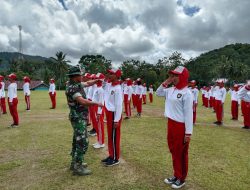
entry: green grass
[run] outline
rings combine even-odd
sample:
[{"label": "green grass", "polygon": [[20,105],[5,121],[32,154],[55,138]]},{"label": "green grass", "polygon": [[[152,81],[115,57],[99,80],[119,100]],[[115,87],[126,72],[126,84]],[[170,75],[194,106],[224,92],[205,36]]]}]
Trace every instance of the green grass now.
[{"label": "green grass", "polygon": [[[32,92],[31,103],[32,112],[26,112],[22,93],[19,91],[19,102],[20,128],[11,129],[6,128],[11,122],[10,115],[1,115],[0,122],[0,189],[73,189],[96,190],[159,190],[171,188],[163,183],[164,178],[172,175],[172,164],[166,141],[166,120],[163,116],[164,104],[162,98],[154,97],[154,103],[143,107],[143,115],[141,119],[133,118],[122,122],[121,155],[121,165],[111,168],[107,168],[101,165],[100,160],[107,156],[107,149],[95,150],[90,146],[85,160],[93,172],[90,176],[81,177],[73,176],[69,170],[70,158],[69,154],[71,147],[72,130],[68,119],[68,110],[63,92],[57,92],[57,110],[47,109],[51,106],[47,92]],[[242,121],[230,121],[230,102],[228,96],[225,105],[225,126],[217,127],[212,124],[215,120],[215,115],[210,109],[206,109],[199,103],[197,119],[197,124],[194,128],[194,133],[190,146],[189,172],[185,189],[231,190],[240,189],[238,190],[250,189],[250,135],[249,131],[241,129]],[[90,145],[95,142],[95,137],[90,137]]]}]

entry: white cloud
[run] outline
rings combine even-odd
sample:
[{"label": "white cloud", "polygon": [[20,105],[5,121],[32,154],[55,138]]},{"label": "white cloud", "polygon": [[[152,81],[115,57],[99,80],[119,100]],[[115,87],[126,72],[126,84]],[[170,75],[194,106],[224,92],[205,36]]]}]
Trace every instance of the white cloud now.
[{"label": "white cloud", "polygon": [[74,62],[84,54],[94,54],[99,53],[112,60],[116,63],[121,62],[126,59],[135,58],[148,61],[154,64],[160,58],[170,55],[173,51],[180,51],[185,58],[193,57],[203,52],[229,44],[238,42],[249,43],[250,13],[249,14],[250,1],[246,0],[237,1],[229,0],[225,1],[207,0],[182,0],[182,6],[191,7],[200,7],[199,11],[191,17],[185,14],[182,7],[177,5],[176,0],[146,0],[136,1],[114,0],[64,0],[66,6],[68,10],[65,10],[61,3],[56,0],[42,0],[38,1],[28,0],[0,0],[0,51],[18,51],[18,30],[17,25],[23,25],[23,47],[24,53],[49,57],[54,56],[56,52],[61,50],[65,52]]}]

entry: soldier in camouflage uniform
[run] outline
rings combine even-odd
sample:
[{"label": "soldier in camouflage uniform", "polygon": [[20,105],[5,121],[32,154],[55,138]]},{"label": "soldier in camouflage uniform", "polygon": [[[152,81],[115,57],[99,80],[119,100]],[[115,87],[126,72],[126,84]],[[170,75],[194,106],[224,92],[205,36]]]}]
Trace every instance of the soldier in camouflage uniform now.
[{"label": "soldier in camouflage uniform", "polygon": [[81,70],[78,66],[74,66],[69,69],[68,75],[70,80],[67,84],[65,93],[67,98],[68,105],[70,110],[69,117],[73,129],[73,133],[72,152],[71,151],[72,160],[70,169],[73,170],[73,175],[88,175],[92,173],[87,167],[83,165],[84,155],[88,148],[89,143],[87,133],[87,126],[88,106],[95,105],[102,106],[101,104],[97,103],[87,100],[86,95],[84,91],[84,87],[94,85],[98,80],[89,81],[85,83],[81,83],[82,76]]}]

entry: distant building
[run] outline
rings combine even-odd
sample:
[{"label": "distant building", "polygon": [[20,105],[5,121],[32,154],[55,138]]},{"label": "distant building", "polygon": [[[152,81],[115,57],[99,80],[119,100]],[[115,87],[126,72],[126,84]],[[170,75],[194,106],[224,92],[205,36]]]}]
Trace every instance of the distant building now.
[{"label": "distant building", "polygon": [[[36,81],[32,80],[30,83],[30,89],[33,90],[46,90],[46,92],[49,88],[49,85],[46,84],[42,81]],[[19,90],[23,90],[23,86],[24,82],[22,81],[17,81],[17,89]],[[5,85],[5,89],[6,91],[10,83],[9,81],[6,81]]]}]

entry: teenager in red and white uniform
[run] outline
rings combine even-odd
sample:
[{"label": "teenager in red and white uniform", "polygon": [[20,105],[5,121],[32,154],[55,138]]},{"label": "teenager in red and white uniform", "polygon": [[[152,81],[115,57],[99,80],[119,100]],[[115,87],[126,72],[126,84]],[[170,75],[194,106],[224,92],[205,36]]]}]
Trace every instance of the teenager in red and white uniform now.
[{"label": "teenager in red and white uniform", "polygon": [[[156,93],[157,96],[165,97],[165,112],[164,114],[167,119],[168,130],[167,137],[169,149],[172,155],[173,169],[173,177],[167,178],[163,181],[166,183],[172,185],[172,188],[178,189],[185,185],[185,181],[188,171],[188,154],[189,144],[193,129],[193,97],[192,93],[188,87],[188,81],[189,73],[187,69],[183,66],[179,66],[174,70],[169,71],[169,78],[164,82],[160,86],[157,90]],[[172,82],[176,86],[167,88]]]},{"label": "teenager in red and white uniform", "polygon": [[216,89],[215,97],[216,111],[215,109],[216,113],[216,115],[217,121],[213,123],[217,125],[222,125],[223,123],[223,117],[224,111],[223,111],[225,99],[226,97],[226,92],[227,94],[225,87],[224,89],[224,84],[223,80],[219,80],[218,83],[219,88]]},{"label": "teenager in red and white uniform", "polygon": [[24,83],[23,86],[24,97],[25,95],[26,109],[28,111],[30,111],[30,93],[31,95],[30,88],[30,78],[26,76],[23,78]]},{"label": "teenager in red and white uniform", "polygon": [[5,95],[5,87],[4,78],[1,74],[0,77],[0,81],[1,85],[0,92],[0,98],[1,104],[0,102],[1,108],[2,114],[7,114],[6,108]]},{"label": "teenager in red and white uniform", "polygon": [[202,106],[205,106],[205,96],[206,90],[206,86],[204,86],[201,88],[202,98]]},{"label": "teenager in red and white uniform", "polygon": [[10,83],[8,87],[8,100],[9,110],[13,119],[13,124],[10,125],[10,127],[18,127],[19,123],[19,118],[17,108],[18,103],[17,94],[17,85],[16,80],[17,78],[15,74],[13,73],[9,75],[8,76]]},{"label": "teenager in red and white uniform", "polygon": [[120,155],[120,135],[121,131],[122,111],[122,106],[123,102],[122,97],[122,91],[120,83],[118,80],[121,76],[122,75],[121,70],[117,69],[110,69],[112,70],[108,70],[110,79],[111,85],[108,90],[108,95],[107,100],[105,103],[107,110],[107,118],[108,140],[108,148],[109,156],[101,161],[106,165],[104,166],[112,166],[116,165],[120,163],[119,159]]},{"label": "teenager in red and white uniform", "polygon": [[243,117],[244,123],[244,127],[241,128],[246,129],[250,129],[250,80],[249,80],[246,85],[239,90],[238,94],[238,98],[242,100],[244,100],[245,105],[243,106],[246,106],[242,109],[244,109]]},{"label": "teenager in red and white uniform", "polygon": [[56,91],[55,80],[54,79],[50,79],[49,94],[51,100],[52,106],[50,109],[55,109],[56,107]]},{"label": "teenager in red and white uniform", "polygon": [[127,78],[126,81],[126,85],[124,89],[124,106],[126,115],[125,119],[129,119],[131,116],[131,99],[133,91],[132,86],[132,80],[129,78]]},{"label": "teenager in red and white uniform", "polygon": [[230,119],[234,120],[238,120],[238,109],[239,105],[238,90],[238,86],[236,83],[233,87],[233,89],[230,89],[228,93],[230,94],[231,98],[231,112],[232,118]]},{"label": "teenager in red and white uniform", "polygon": [[143,100],[143,104],[146,104],[146,98],[147,90],[146,83],[144,83],[143,86],[143,95],[142,96]]},{"label": "teenager in red and white uniform", "polygon": [[133,108],[136,108],[137,103],[136,100],[136,90],[138,85],[137,85],[136,81],[133,81],[132,90],[133,88],[132,99]]},{"label": "teenager in red and white uniform", "polygon": [[210,86],[208,86],[207,88],[206,86],[205,96],[204,97],[205,103],[205,107],[208,108],[209,108],[209,104],[210,94]]},{"label": "teenager in red and white uniform", "polygon": [[149,99],[151,104],[153,101],[153,95],[154,91],[153,90],[153,86],[151,84],[149,87]]},{"label": "teenager in red and white uniform", "polygon": [[136,103],[137,113],[137,117],[140,117],[142,112],[142,99],[144,87],[143,88],[141,80],[139,77],[137,80],[136,95]]},{"label": "teenager in red and white uniform", "polygon": [[[97,106],[92,106],[94,111],[95,111],[95,114],[97,126],[95,127],[97,134],[97,143],[96,143],[92,146],[97,149],[105,147],[104,140],[104,111],[103,107],[99,107],[96,105]],[[104,91],[102,87],[103,83],[103,81],[105,78],[105,76],[101,73],[97,73],[95,78],[100,80],[96,83],[96,88],[93,94],[93,99],[92,101],[99,103],[104,104]]]},{"label": "teenager in red and white uniform", "polygon": [[[90,120],[92,124],[92,129],[89,131],[89,135],[91,136],[95,136],[98,134],[96,133],[97,127],[97,120],[96,116],[95,107],[93,106],[89,106],[89,110]],[[91,86],[88,89],[88,93],[87,98],[88,96],[88,100],[92,101],[93,100],[93,96],[95,91],[97,87],[97,85],[95,84]],[[93,80],[95,80],[97,75],[93,74],[89,77]]]},{"label": "teenager in red and white uniform", "polygon": [[191,85],[190,89],[192,93],[193,97],[193,124],[197,123],[196,122],[196,111],[198,103],[198,98],[199,92],[197,88],[196,87],[196,81],[194,80],[193,79],[190,83],[190,87]]}]

